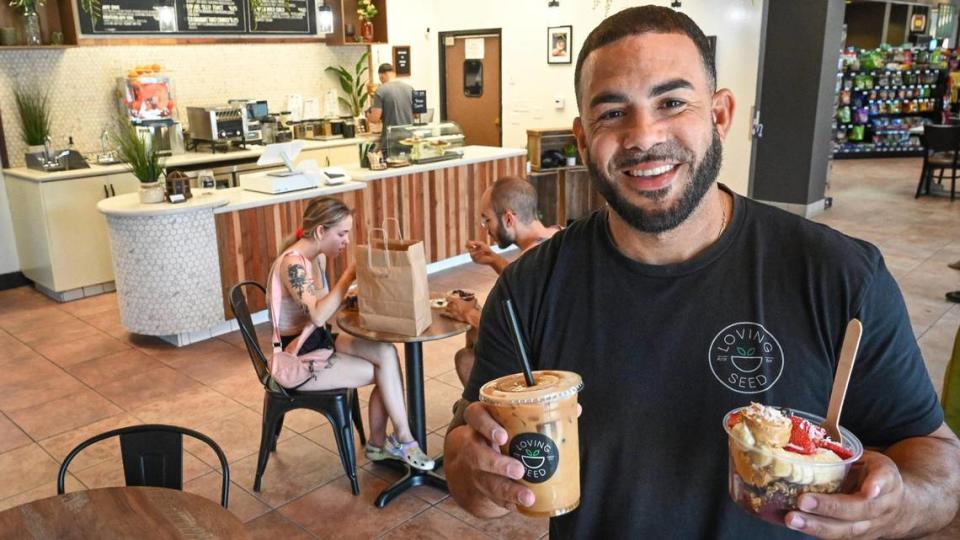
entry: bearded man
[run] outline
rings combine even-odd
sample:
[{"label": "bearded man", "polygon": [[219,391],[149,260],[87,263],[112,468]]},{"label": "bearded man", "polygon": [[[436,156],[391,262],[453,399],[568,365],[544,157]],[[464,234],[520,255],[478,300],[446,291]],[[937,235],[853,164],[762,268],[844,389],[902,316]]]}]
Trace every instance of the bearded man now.
[{"label": "bearded man", "polygon": [[[735,194],[717,181],[724,142],[733,120],[734,98],[729,90],[717,88],[713,54],[704,33],[687,16],[664,7],[646,6],[627,9],[604,20],[587,38],[578,56],[575,85],[580,115],[573,124],[580,152],[609,206],[568,227],[506,268],[483,309],[473,371],[445,440],[445,470],[452,496],[475,516],[496,517],[516,505],[532,505],[535,494],[519,482],[525,465],[498,452],[508,434],[476,401],[482,383],[518,371],[519,360],[500,301],[511,298],[536,369],[570,370],[582,376],[580,432],[581,500],[578,510],[550,519],[551,538],[791,538],[810,535],[828,538],[918,536],[945,526],[956,512],[960,490],[960,443],[946,425],[910,325],[901,294],[875,246]],[[803,494],[778,527],[738,509],[728,495],[728,448],[722,421],[725,413],[754,401],[825,415],[846,323],[860,318],[864,330],[841,421],[868,447],[859,463],[858,481],[849,494]],[[761,351],[758,362],[729,354],[728,350]]]}]

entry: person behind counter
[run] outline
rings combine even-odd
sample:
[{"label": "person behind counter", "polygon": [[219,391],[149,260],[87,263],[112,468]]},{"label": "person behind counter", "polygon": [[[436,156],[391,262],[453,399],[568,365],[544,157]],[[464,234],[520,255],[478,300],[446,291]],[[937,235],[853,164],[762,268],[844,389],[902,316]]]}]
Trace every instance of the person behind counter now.
[{"label": "person behind counter", "polygon": [[394,126],[412,124],[414,120],[413,113],[413,88],[404,82],[396,80],[396,75],[393,65],[389,63],[382,63],[377,70],[381,84],[375,92],[372,106],[367,112],[366,117],[369,123],[382,123],[381,148],[386,156],[387,132],[389,127]]},{"label": "person behind counter", "polygon": [[[298,389],[303,390],[324,390],[348,387],[353,388],[374,383],[375,387],[369,399],[370,436],[364,453],[369,460],[399,459],[418,469],[431,470],[435,464],[420,448],[410,430],[405,405],[397,352],[391,344],[373,342],[343,334],[334,337],[326,325],[339,309],[350,285],[355,279],[355,265],[351,263],[337,282],[331,287],[327,280],[326,262],[336,257],[347,247],[353,223],[352,211],[343,203],[331,197],[321,197],[311,200],[304,211],[301,227],[294,238],[288,238],[270,273],[278,272],[283,286],[280,313],[275,314],[282,345],[285,349],[298,337],[307,323],[312,322],[317,328],[307,339],[299,351],[287,351],[300,355],[323,348],[332,349],[336,352],[323,365],[318,377]],[[395,435],[385,436],[388,416],[394,425]]]}]

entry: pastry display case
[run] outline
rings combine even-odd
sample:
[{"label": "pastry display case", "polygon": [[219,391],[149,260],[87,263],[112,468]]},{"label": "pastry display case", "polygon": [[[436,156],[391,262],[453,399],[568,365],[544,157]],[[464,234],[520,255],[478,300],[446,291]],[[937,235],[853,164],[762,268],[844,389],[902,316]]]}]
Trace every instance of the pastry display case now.
[{"label": "pastry display case", "polygon": [[462,157],[462,153],[460,149],[464,144],[464,136],[461,127],[453,122],[443,122],[433,124],[392,126],[388,128],[386,140],[386,161],[388,166],[401,166],[413,163],[427,163]]}]

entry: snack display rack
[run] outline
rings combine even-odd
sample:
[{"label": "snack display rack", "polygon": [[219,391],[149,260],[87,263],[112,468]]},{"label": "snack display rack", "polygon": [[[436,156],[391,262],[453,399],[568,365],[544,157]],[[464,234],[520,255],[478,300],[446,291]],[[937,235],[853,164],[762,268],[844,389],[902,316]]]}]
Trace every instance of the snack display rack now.
[{"label": "snack display rack", "polygon": [[884,47],[869,51],[850,48],[843,53],[836,82],[833,151],[835,158],[898,157],[922,155],[922,145],[919,135],[910,133],[910,129],[933,123],[941,123],[947,79],[947,67],[951,54],[944,50],[908,49]]}]

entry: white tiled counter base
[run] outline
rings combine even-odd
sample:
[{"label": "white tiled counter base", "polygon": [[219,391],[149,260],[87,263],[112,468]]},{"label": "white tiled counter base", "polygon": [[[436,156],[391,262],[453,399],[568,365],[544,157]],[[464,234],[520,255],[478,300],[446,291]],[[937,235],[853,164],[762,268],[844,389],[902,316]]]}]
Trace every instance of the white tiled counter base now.
[{"label": "white tiled counter base", "polygon": [[113,263],[120,314],[123,325],[132,332],[161,337],[177,345],[192,343],[191,333],[201,331],[209,338],[213,329],[223,325],[228,332],[231,323],[225,322],[213,208],[207,207],[191,212],[154,216],[107,215],[113,254]]}]

